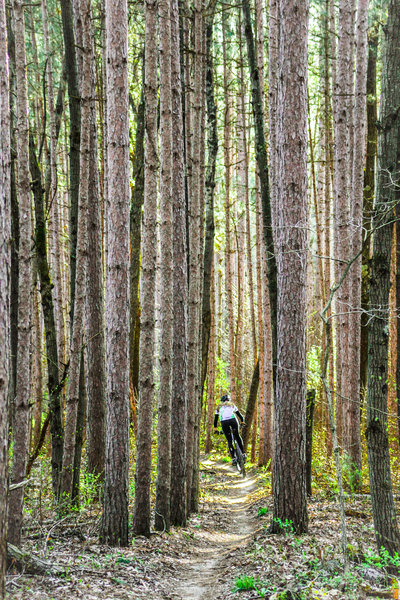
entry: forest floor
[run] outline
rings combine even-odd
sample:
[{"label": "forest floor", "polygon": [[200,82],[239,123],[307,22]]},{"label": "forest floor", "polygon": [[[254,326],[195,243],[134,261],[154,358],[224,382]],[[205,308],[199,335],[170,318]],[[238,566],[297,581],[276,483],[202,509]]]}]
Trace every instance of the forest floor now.
[{"label": "forest floor", "polygon": [[363,600],[369,598],[398,598],[397,580],[400,569],[400,562],[384,555],[378,556],[374,550],[374,538],[369,496],[360,494],[348,497],[346,508],[350,556],[350,571],[344,572],[340,551],[339,509],[335,495],[315,495],[309,502],[309,534],[301,536],[294,535],[290,523],[284,524],[285,534],[278,536],[267,533],[272,511],[272,498],[266,495],[266,474],[255,469],[244,479],[228,463],[204,460],[201,466],[201,497],[199,513],[192,517],[185,528],[174,529],[169,533],[151,535],[150,539],[135,538],[129,548],[115,549],[98,544],[99,508],[83,511],[72,518],[59,522],[43,519],[37,527],[38,514],[32,515],[25,528],[24,550],[46,560],[59,570],[58,574],[20,574],[10,568],[7,579],[7,600],[22,600],[115,600],[254,600],[259,597],[274,600],[299,600],[324,598],[330,600]]}]

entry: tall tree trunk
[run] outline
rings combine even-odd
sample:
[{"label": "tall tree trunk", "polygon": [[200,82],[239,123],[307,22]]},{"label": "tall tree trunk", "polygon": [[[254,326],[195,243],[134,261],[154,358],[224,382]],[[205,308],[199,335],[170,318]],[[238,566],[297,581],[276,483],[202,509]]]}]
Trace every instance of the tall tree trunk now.
[{"label": "tall tree trunk", "polygon": [[348,450],[351,461],[351,477],[353,489],[359,489],[361,482],[361,442],[360,419],[360,357],[361,323],[360,315],[361,301],[361,270],[363,194],[365,155],[366,105],[367,51],[368,9],[369,0],[359,0],[358,5],[356,29],[357,29],[356,40],[357,57],[355,85],[353,151],[351,217],[353,229],[351,256],[361,255],[353,264],[349,274],[351,278],[351,303],[349,349],[348,359],[351,365],[349,388],[348,420]]},{"label": "tall tree trunk", "polygon": [[255,417],[256,413],[255,406],[256,408],[257,394],[259,385],[260,377],[260,371],[259,373],[260,364],[258,360],[253,373],[250,389],[245,415],[245,424],[243,434],[243,439],[245,451],[247,451],[247,446],[249,442],[252,423],[254,428],[256,426],[256,422]]},{"label": "tall tree trunk", "polygon": [[267,269],[265,265],[266,259],[262,260],[263,273],[262,290],[263,305],[264,333],[263,379],[264,385],[264,398],[262,403],[260,403],[260,416],[263,410],[264,424],[264,431],[262,464],[267,465],[271,460],[271,469],[275,451],[274,446],[274,429],[275,425],[274,394],[273,365],[273,352],[272,335],[270,298],[267,287]]},{"label": "tall tree trunk", "polygon": [[[36,352],[33,358],[34,386],[33,395],[34,405],[32,413],[34,423],[31,438],[31,448],[35,448],[39,441],[42,423],[41,424],[43,391],[43,370],[42,366],[43,346],[42,340],[43,340],[42,322],[40,308],[39,287],[39,283],[36,279],[34,287],[33,325],[33,334],[34,344]],[[35,269],[36,278],[38,277],[37,269]]]},{"label": "tall tree trunk", "polygon": [[398,194],[393,183],[399,178],[399,134],[400,118],[398,108],[400,104],[400,47],[398,43],[398,33],[400,26],[400,5],[396,0],[390,0],[388,21],[385,29],[386,43],[382,76],[381,107],[380,112],[378,140],[378,164],[375,213],[373,220],[374,233],[370,291],[370,318],[368,350],[367,423],[366,431],[372,508],[377,546],[379,550],[383,547],[392,555],[400,550],[400,536],[397,524],[391,481],[387,420],[388,326],[391,251],[393,226],[393,205]]},{"label": "tall tree trunk", "polygon": [[50,43],[48,27],[47,0],[41,0],[41,7],[44,43],[46,56],[46,69],[48,96],[48,107],[50,123],[50,150],[48,160],[49,169],[45,184],[47,201],[49,208],[49,233],[50,261],[52,272],[52,277],[54,284],[54,304],[57,332],[58,354],[61,361],[65,362],[65,325],[63,311],[63,301],[61,273],[61,269],[59,215],[59,206],[57,170],[57,143],[59,127],[57,132],[56,108],[54,98],[53,71],[52,55]]},{"label": "tall tree trunk", "polygon": [[267,262],[268,284],[271,311],[272,347],[273,365],[276,365],[277,351],[276,341],[277,337],[277,269],[274,247],[269,180],[269,176],[264,126],[264,113],[259,74],[256,58],[253,32],[252,27],[249,0],[242,0],[242,6],[244,18],[244,24],[251,84],[251,90],[252,106],[255,130],[255,143],[256,157],[260,181],[263,218],[263,230]]},{"label": "tall tree trunk", "polygon": [[[263,409],[267,400],[266,395],[266,387],[264,366],[266,349],[264,344],[265,332],[264,316],[265,312],[264,307],[263,283],[262,279],[263,271],[263,264],[262,255],[263,251],[262,236],[262,218],[261,191],[257,185],[256,194],[256,269],[257,291],[257,321],[259,342],[258,347],[259,377],[259,405],[260,409],[259,414],[260,415],[259,424],[260,435],[259,440],[259,460],[260,464],[265,464],[264,447],[265,449],[264,440],[266,432],[265,413]],[[256,419],[254,419],[254,426],[255,428]]]},{"label": "tall tree trunk", "polygon": [[[326,258],[324,268],[325,298],[329,297],[331,285],[331,194],[332,187],[331,184],[332,165],[331,138],[331,89],[329,71],[330,49],[329,22],[329,12],[331,0],[325,0],[323,24],[323,45],[324,49],[323,56],[323,93],[324,147],[325,151],[324,160],[324,184],[324,249]],[[329,418],[328,409],[325,412],[326,421],[327,451],[328,456],[331,456],[333,448],[332,441],[332,433]],[[333,347],[328,350],[329,354],[329,379],[330,389],[334,390],[334,372]],[[325,347],[328,342],[326,338],[326,333],[324,330],[324,341]],[[330,307],[327,313],[329,319],[332,316]]]},{"label": "tall tree trunk", "polygon": [[[16,372],[18,333],[18,288],[19,268],[18,264],[19,230],[18,207],[16,184],[16,159],[15,152],[11,153],[11,177],[10,186],[11,208],[11,246],[10,299],[10,347],[11,359],[10,366],[11,370],[10,375],[9,397],[10,429],[13,425],[13,415],[16,384]],[[16,148],[16,142],[15,137],[16,133],[15,86],[15,40],[11,15],[11,7],[6,7],[8,52],[9,60],[9,78],[10,98],[9,102],[10,116],[10,130],[11,148]]]},{"label": "tall tree trunk", "polygon": [[56,327],[50,270],[47,257],[47,238],[44,201],[44,190],[42,186],[41,174],[35,151],[35,144],[32,134],[30,140],[30,165],[35,212],[35,232],[36,268],[39,276],[41,300],[44,321],[47,367],[47,383],[49,399],[50,425],[52,448],[51,464],[52,468],[52,486],[54,499],[58,502],[60,491],[60,481],[63,458],[63,442],[64,434],[63,430],[60,383]]},{"label": "tall tree trunk", "polygon": [[137,114],[134,171],[134,179],[135,183],[130,213],[130,239],[131,253],[130,276],[130,374],[131,394],[133,394],[134,401],[138,398],[139,356],[140,321],[140,311],[139,292],[140,270],[141,226],[142,211],[144,198],[144,138],[145,134],[144,125],[145,106],[144,97],[144,90],[142,86],[141,96]]},{"label": "tall tree trunk", "polygon": [[101,212],[101,204],[98,163],[98,139],[96,105],[95,101],[97,84],[93,27],[91,19],[90,33],[90,46],[87,50],[89,54],[91,91],[89,104],[90,116],[89,130],[90,134],[88,208],[87,217],[87,241],[88,245],[87,268],[87,281],[85,330],[86,340],[86,382],[87,404],[87,463],[88,472],[104,478],[105,444],[106,378],[104,299],[103,266]]},{"label": "tall tree trunk", "polygon": [[75,508],[79,506],[80,480],[82,457],[82,449],[83,449],[87,409],[87,401],[85,380],[86,376],[85,359],[84,347],[81,352],[79,379],[79,399],[77,407],[76,429],[75,436],[75,448],[73,464],[73,473],[71,498],[72,504]]},{"label": "tall tree trunk", "polygon": [[3,350],[0,354],[0,498],[0,599],[5,598],[6,549],[7,533],[8,481],[8,400],[10,372],[10,306],[9,302],[10,294],[11,240],[11,208],[10,204],[11,188],[10,107],[9,99],[10,95],[6,13],[5,1],[1,0],[0,5],[0,250],[0,334]]},{"label": "tall tree trunk", "polygon": [[[192,170],[189,182],[189,259],[188,325],[188,361],[187,380],[188,398],[187,421],[187,441],[186,445],[187,455],[187,511],[188,515],[193,509],[192,502],[197,500],[192,497],[192,491],[197,488],[194,478],[197,447],[198,416],[200,401],[200,394],[199,387],[200,383],[199,362],[200,341],[201,293],[200,269],[201,255],[200,242],[201,220],[201,203],[200,178],[201,146],[202,78],[202,36],[203,22],[201,6],[201,0],[196,0],[194,12],[194,58],[193,89],[190,99],[190,112],[191,130],[193,134],[187,158]],[[190,129],[186,128],[187,135]]]},{"label": "tall tree trunk", "polygon": [[86,288],[87,258],[87,220],[88,204],[90,165],[90,123],[91,67],[90,6],[77,0],[76,11],[79,15],[82,27],[81,99],[80,170],[77,243],[76,248],[75,278],[74,291],[75,295],[70,348],[70,364],[67,395],[65,427],[64,436],[63,465],[60,500],[68,505],[72,499],[72,492],[76,443],[76,434],[78,425],[78,406],[81,395],[80,377],[83,366],[81,359],[82,353]]},{"label": "tall tree trunk", "polygon": [[[378,119],[377,112],[377,64],[378,42],[378,26],[376,22],[369,33],[368,44],[367,91],[367,141],[364,180],[363,219],[363,225],[364,237],[369,236],[372,224],[372,218],[375,190],[375,165],[377,149],[377,138],[378,132],[376,124]],[[360,377],[362,394],[366,396],[368,357],[368,325],[369,291],[371,244],[368,238],[363,246],[362,263],[362,300],[360,358]],[[400,243],[400,235],[396,238]],[[396,355],[400,358],[400,352]]]},{"label": "tall tree trunk", "polygon": [[[15,403],[15,417],[13,431],[13,461],[11,475],[11,483],[18,483],[24,480],[29,448],[29,428],[28,424],[30,392],[30,354],[32,295],[31,231],[31,199],[29,169],[29,134],[28,111],[28,87],[26,65],[25,42],[24,7],[20,1],[15,0],[13,7],[15,42],[17,129],[18,192],[20,235],[20,240],[18,257],[19,263],[19,282],[17,372]],[[21,533],[24,489],[23,487],[10,492],[8,540],[19,546]]]},{"label": "tall tree trunk", "polygon": [[[253,366],[257,359],[257,338],[255,312],[254,287],[252,256],[252,238],[250,212],[249,183],[249,161],[247,125],[247,118],[246,114],[248,101],[246,90],[244,84],[245,79],[243,50],[243,30],[241,8],[239,6],[238,23],[237,27],[239,42],[239,64],[238,68],[239,72],[240,86],[237,103],[238,169],[240,173],[240,197],[244,199],[245,213],[245,229],[244,238],[246,249],[246,259],[249,300],[249,307],[251,327],[251,335],[253,355]],[[240,253],[238,259],[238,267],[245,264],[243,257]],[[241,352],[238,352],[237,360],[239,366],[242,361]],[[243,276],[242,289],[242,294],[244,294],[245,285]],[[241,382],[243,378],[239,376]],[[259,58],[257,51],[257,59]]]},{"label": "tall tree trunk", "polygon": [[207,420],[206,439],[205,452],[207,453],[211,452],[212,446],[212,439],[211,439],[213,427],[215,400],[215,386],[216,364],[216,315],[215,311],[216,307],[215,296],[216,298],[215,271],[215,257],[212,266],[211,276],[210,297],[211,322],[209,348],[208,364],[207,407]]},{"label": "tall tree trunk", "polygon": [[139,385],[139,397],[137,443],[137,454],[135,478],[135,499],[133,529],[135,535],[150,536],[150,492],[151,470],[152,425],[154,396],[155,392],[154,377],[155,321],[155,294],[156,248],[157,198],[158,158],[157,127],[157,2],[150,0],[145,1],[145,81],[144,85],[145,107],[145,146],[144,177],[144,211],[142,233],[141,318]]},{"label": "tall tree trunk", "polygon": [[280,523],[290,520],[297,532],[306,532],[308,525],[306,491],[305,447],[306,359],[306,284],[307,262],[307,54],[308,32],[308,2],[296,0],[281,0],[279,15],[280,35],[277,140],[279,145],[277,181],[279,204],[277,208],[278,242],[278,357],[276,391],[275,458],[274,469],[274,518],[272,530],[277,532],[281,530]]},{"label": "tall tree trunk", "polygon": [[195,61],[194,76],[194,122],[196,130],[196,141],[194,147],[200,150],[194,154],[195,192],[198,196],[198,216],[197,223],[198,233],[197,260],[196,287],[198,296],[197,303],[197,315],[198,323],[196,360],[197,364],[196,396],[194,426],[194,447],[192,465],[193,472],[190,496],[190,507],[193,512],[198,512],[198,506],[200,486],[200,473],[199,469],[200,457],[200,429],[202,404],[201,375],[201,357],[202,327],[201,314],[202,300],[204,229],[204,217],[205,199],[204,195],[205,179],[205,105],[206,101],[205,86],[205,56],[206,52],[205,35],[205,25],[202,0],[195,5],[194,34]]},{"label": "tall tree trunk", "polygon": [[72,325],[74,312],[75,286],[76,252],[78,221],[79,184],[80,172],[80,145],[81,123],[81,108],[76,51],[72,0],[60,0],[63,29],[64,45],[66,49],[65,59],[68,87],[69,117],[69,188],[70,210],[69,228],[70,250],[70,322]]},{"label": "tall tree trunk", "polygon": [[[339,7],[338,34],[337,72],[334,101],[334,116],[335,132],[334,157],[335,161],[334,182],[335,219],[334,217],[335,237],[336,280],[340,280],[347,262],[351,257],[351,249],[349,232],[350,222],[351,162],[351,125],[353,116],[352,101],[354,92],[353,73],[354,61],[352,54],[354,47],[354,12],[355,0],[341,0]],[[343,441],[346,452],[350,453],[350,432],[349,409],[351,405],[350,390],[349,340],[351,283],[348,276],[339,289],[337,300],[338,324],[338,345],[339,353],[337,357],[338,371],[337,391],[338,405],[337,413],[339,436],[343,432]]]},{"label": "tall tree trunk", "polygon": [[236,403],[236,384],[235,361],[234,334],[234,315],[233,292],[233,252],[234,232],[231,215],[233,206],[231,185],[232,181],[233,148],[232,139],[232,124],[233,120],[232,107],[233,96],[232,93],[232,64],[230,60],[231,54],[231,46],[227,40],[231,38],[229,15],[229,11],[225,9],[222,16],[223,44],[224,100],[225,105],[224,118],[224,165],[225,199],[224,207],[225,217],[225,284],[227,315],[228,324],[230,393],[233,403]]},{"label": "tall tree trunk", "polygon": [[[72,503],[76,505],[78,501],[81,458],[81,451],[83,444],[83,436],[86,420],[85,358],[83,342],[85,333],[84,331],[85,325],[83,317],[81,319],[81,305],[78,309],[82,342],[79,373],[78,395],[76,409],[76,418],[75,439],[72,445],[74,449],[73,466],[73,474],[71,496]],[[83,13],[86,8],[81,9],[79,0],[73,0],[73,7],[74,29],[79,91],[81,100],[81,129],[80,160],[82,160],[82,135],[85,135],[85,145],[89,141],[87,154],[90,155],[90,134],[83,133],[82,126],[82,114],[85,104],[82,98],[83,86],[89,82],[83,82],[84,70],[88,73],[89,58],[85,55],[84,26],[84,17]],[[77,272],[78,264],[81,264],[80,249],[82,241],[81,234],[83,230],[80,223],[80,189],[78,199],[78,218],[75,244],[75,287],[70,287],[74,294],[71,298],[72,311],[71,315],[70,348],[72,348],[75,313],[75,297],[81,302],[81,296],[82,290],[77,288],[80,276]],[[87,201],[85,222],[86,226],[84,234],[86,243],[85,270],[87,262]],[[90,169],[90,160],[88,155],[84,170]],[[83,280],[85,287],[87,283],[87,274],[85,273]],[[72,370],[73,362],[70,356],[70,366]],[[85,106],[86,113],[85,118],[88,124],[87,116],[88,112]],[[80,164],[80,179],[82,176],[82,168]],[[86,10],[91,10],[89,5]],[[90,47],[88,42],[87,47]]]},{"label": "tall tree trunk", "polygon": [[156,510],[155,525],[156,529],[169,531],[170,525],[171,448],[172,353],[173,349],[173,320],[170,315],[173,304],[173,291],[172,272],[173,268],[172,241],[172,102],[171,75],[171,13],[169,0],[160,0],[158,6],[160,30],[160,173],[160,227],[161,267],[161,310],[160,369],[158,423],[157,479],[156,488]]},{"label": "tall tree trunk", "polygon": [[218,150],[217,117],[217,109],[214,94],[212,43],[213,37],[214,11],[207,19],[206,24],[206,89],[207,123],[208,162],[205,182],[206,226],[204,253],[203,303],[202,308],[202,351],[201,390],[203,390],[207,372],[207,362],[211,325],[211,273],[214,254],[214,234],[215,230],[214,217],[214,198],[216,161]]},{"label": "tall tree trunk", "polygon": [[[274,404],[271,318],[270,297],[268,289],[268,267],[265,246],[265,239],[262,234],[263,221],[262,194],[260,178],[258,177],[256,192],[256,206],[257,272],[259,328],[259,351],[260,371],[259,414],[260,432],[258,461],[260,465],[267,465],[269,460],[272,466],[274,439]],[[278,64],[278,24],[277,3],[271,0],[269,7],[269,64],[269,84],[270,92],[269,111],[269,134],[270,162],[272,168],[273,154],[276,150],[276,146],[274,128],[276,124],[276,102],[277,82],[276,71]],[[264,23],[264,5],[262,0],[256,0],[256,50],[262,102],[265,106],[264,90],[265,86],[264,65],[265,28]],[[274,224],[274,214],[276,199],[276,193],[274,186],[275,169],[271,168],[271,198],[272,224]],[[252,437],[255,439],[255,430]]]},{"label": "tall tree trunk", "polygon": [[129,181],[129,115],[128,92],[128,13],[127,0],[106,0],[106,28],[107,60],[106,64],[107,84],[107,243],[108,247],[106,277],[106,307],[107,321],[106,344],[107,368],[107,417],[105,479],[103,514],[101,529],[101,537],[104,542],[114,546],[125,546],[128,542],[128,479],[129,457],[129,262],[129,212],[130,204]]},{"label": "tall tree trunk", "polygon": [[188,254],[187,243],[185,186],[184,171],[184,132],[183,113],[181,49],[179,23],[179,7],[178,0],[173,0],[171,7],[172,108],[173,154],[173,162],[172,187],[174,191],[173,214],[174,231],[173,236],[174,285],[173,294],[174,298],[173,367],[172,394],[172,412],[171,419],[172,436],[171,455],[172,459],[171,474],[171,525],[184,526],[186,522],[186,504],[187,500],[186,485],[186,418],[187,396],[187,261]]}]

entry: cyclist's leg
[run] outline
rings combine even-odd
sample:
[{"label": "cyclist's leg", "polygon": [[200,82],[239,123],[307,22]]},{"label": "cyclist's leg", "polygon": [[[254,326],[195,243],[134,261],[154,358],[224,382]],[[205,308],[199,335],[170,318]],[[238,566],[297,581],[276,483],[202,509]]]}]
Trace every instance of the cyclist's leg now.
[{"label": "cyclist's leg", "polygon": [[230,426],[231,420],[227,420],[225,421],[221,421],[221,426],[224,434],[227,440],[230,453],[230,454],[233,459],[235,455],[233,446],[232,441],[232,436],[230,430]]},{"label": "cyclist's leg", "polygon": [[242,439],[240,435],[239,430],[238,424],[236,419],[232,419],[231,425],[234,436],[239,445],[240,450],[244,455],[244,448]]}]

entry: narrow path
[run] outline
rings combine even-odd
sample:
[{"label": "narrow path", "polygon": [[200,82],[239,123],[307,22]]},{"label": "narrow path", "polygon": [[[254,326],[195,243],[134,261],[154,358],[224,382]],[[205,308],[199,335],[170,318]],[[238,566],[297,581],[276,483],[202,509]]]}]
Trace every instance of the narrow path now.
[{"label": "narrow path", "polygon": [[186,559],[181,561],[175,589],[176,599],[189,600],[212,600],[216,595],[216,589],[221,572],[221,564],[226,556],[235,548],[245,543],[254,533],[256,525],[248,511],[251,495],[257,488],[257,479],[250,474],[244,479],[230,466],[222,463],[211,463],[204,463],[205,470],[210,469],[211,473],[215,473],[215,484],[210,486],[212,495],[205,511],[205,519],[200,512],[201,523],[198,535],[193,542],[192,554]]}]

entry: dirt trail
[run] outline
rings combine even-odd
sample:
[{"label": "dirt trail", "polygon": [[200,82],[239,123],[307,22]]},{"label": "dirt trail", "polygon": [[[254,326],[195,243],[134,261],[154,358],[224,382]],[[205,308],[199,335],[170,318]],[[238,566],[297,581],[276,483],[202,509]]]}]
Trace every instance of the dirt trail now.
[{"label": "dirt trail", "polygon": [[256,477],[250,474],[244,479],[229,465],[221,463],[204,463],[205,470],[215,474],[215,484],[211,488],[212,496],[199,532],[193,541],[192,551],[188,558],[180,561],[180,566],[177,576],[174,598],[185,600],[211,600],[217,596],[218,583],[227,567],[226,557],[236,548],[246,543],[253,535],[257,526],[248,509],[253,494],[258,486]]},{"label": "dirt trail", "polygon": [[[27,533],[24,547],[26,551],[65,568],[65,577],[41,573],[35,574],[15,572],[10,568],[7,579],[7,599],[12,600],[153,600],[231,600],[236,573],[243,571],[243,551],[239,557],[237,549],[245,546],[253,539],[254,531],[261,526],[253,503],[264,489],[262,481],[251,473],[244,480],[231,465],[204,460],[201,465],[201,494],[199,512],[191,517],[186,527],[172,528],[168,534],[155,532],[149,538],[138,536],[125,548],[110,548],[99,543],[97,525],[101,507],[92,519],[82,520],[79,513],[72,527],[67,528],[65,523],[57,530],[50,518],[40,530],[32,525],[32,529],[26,528]],[[40,536],[46,527],[50,535]]]}]

